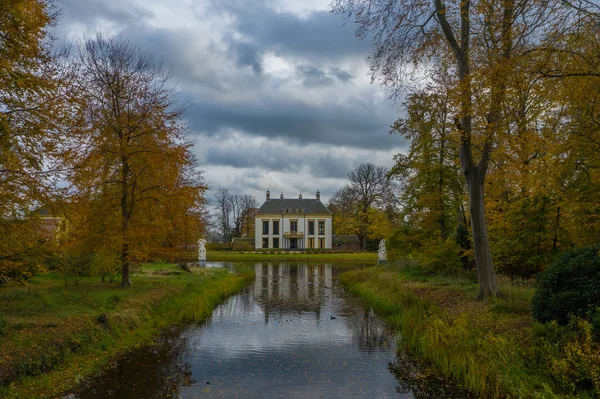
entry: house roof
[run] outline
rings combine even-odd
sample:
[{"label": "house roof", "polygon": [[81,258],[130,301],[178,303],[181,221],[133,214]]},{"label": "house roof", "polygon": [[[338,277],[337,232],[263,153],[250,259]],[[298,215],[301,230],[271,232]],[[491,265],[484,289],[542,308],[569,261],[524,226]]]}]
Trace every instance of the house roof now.
[{"label": "house roof", "polygon": [[[296,198],[292,199],[272,199],[265,202],[258,210],[257,214],[277,214],[286,213],[287,209],[295,210],[300,209],[300,214],[316,214],[331,215],[331,213],[325,205],[320,200],[314,199],[301,199]],[[293,211],[290,213],[298,213],[297,211]]]},{"label": "house roof", "polygon": [[335,244],[360,244],[360,240],[358,236],[354,235],[333,235],[332,239],[332,243]]}]

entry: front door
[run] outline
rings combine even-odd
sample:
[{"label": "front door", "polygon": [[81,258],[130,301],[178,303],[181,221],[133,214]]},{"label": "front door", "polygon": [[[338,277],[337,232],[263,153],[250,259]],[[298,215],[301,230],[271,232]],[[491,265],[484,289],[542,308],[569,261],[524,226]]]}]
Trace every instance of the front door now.
[{"label": "front door", "polygon": [[291,238],[290,241],[290,249],[296,249],[298,248],[298,244],[297,240],[299,240],[296,238]]}]

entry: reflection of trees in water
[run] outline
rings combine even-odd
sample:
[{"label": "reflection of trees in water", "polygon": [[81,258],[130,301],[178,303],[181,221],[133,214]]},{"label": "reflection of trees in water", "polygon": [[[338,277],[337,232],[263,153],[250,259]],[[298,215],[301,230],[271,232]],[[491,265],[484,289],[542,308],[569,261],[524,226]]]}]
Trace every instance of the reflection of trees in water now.
[{"label": "reflection of trees in water", "polygon": [[407,395],[412,393],[412,397],[416,399],[460,398],[473,398],[473,396],[466,391],[460,389],[454,384],[447,379],[441,378],[435,374],[431,373],[424,365],[418,363],[408,354],[403,350],[398,353],[396,362],[388,364],[388,368],[395,376],[400,384],[396,388],[398,393]]},{"label": "reflection of trees in water", "polygon": [[112,368],[107,371],[100,377],[91,380],[84,384],[84,388],[78,393],[78,397],[94,399],[115,398],[123,399],[144,398],[178,398],[182,387],[188,387],[195,383],[193,379],[190,364],[184,361],[183,357],[187,344],[187,340],[180,337],[179,331],[174,330],[165,334],[156,345],[150,347],[146,346],[133,351],[125,356]]},{"label": "reflection of trees in water", "polygon": [[372,310],[365,310],[362,318],[357,318],[358,323],[355,329],[354,329],[357,333],[359,347],[363,350],[383,349],[389,347],[390,334],[382,320],[378,319]]}]

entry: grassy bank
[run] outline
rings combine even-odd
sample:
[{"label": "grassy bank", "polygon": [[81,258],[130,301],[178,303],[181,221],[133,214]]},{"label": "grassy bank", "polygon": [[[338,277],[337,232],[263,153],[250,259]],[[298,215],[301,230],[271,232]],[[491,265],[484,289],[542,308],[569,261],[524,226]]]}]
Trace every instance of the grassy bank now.
[{"label": "grassy bank", "polygon": [[87,377],[98,372],[120,353],[150,342],[162,329],[176,323],[205,320],[224,298],[241,290],[251,276],[250,270],[235,274],[223,269],[211,269],[195,268],[194,274],[183,273],[173,264],[151,264],[136,270],[132,277],[133,287],[121,290],[117,283],[101,283],[98,278],[80,278],[78,282],[68,280],[68,288],[61,276],[50,274],[34,278],[30,287],[9,287],[0,290],[0,313],[6,322],[0,342],[0,397],[14,398],[35,397],[57,397],[74,388]]},{"label": "grassy bank", "polygon": [[320,261],[343,262],[360,262],[377,264],[377,254],[364,252],[356,253],[315,253],[293,252],[278,252],[274,251],[264,252],[246,252],[224,251],[208,251],[207,258],[208,261],[295,261]]},{"label": "grassy bank", "polygon": [[506,297],[485,302],[476,302],[477,286],[475,282],[466,278],[456,278],[433,276],[415,269],[411,271],[397,266],[387,266],[350,271],[341,274],[340,279],[349,291],[359,296],[377,312],[383,316],[391,327],[399,330],[402,336],[401,344],[419,357],[428,360],[434,368],[453,378],[464,387],[482,397],[574,397],[597,397],[593,390],[580,390],[576,379],[561,385],[554,365],[560,365],[563,359],[548,358],[560,349],[557,340],[540,338],[550,332],[558,332],[559,326],[535,325],[531,317],[530,300],[535,290],[524,283],[520,284],[505,282],[501,288]]}]

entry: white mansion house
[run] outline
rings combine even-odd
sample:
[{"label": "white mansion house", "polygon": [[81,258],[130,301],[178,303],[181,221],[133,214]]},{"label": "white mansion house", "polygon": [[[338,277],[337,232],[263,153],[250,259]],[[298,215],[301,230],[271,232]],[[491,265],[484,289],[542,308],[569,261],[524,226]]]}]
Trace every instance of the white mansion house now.
[{"label": "white mansion house", "polygon": [[302,194],[297,198],[285,199],[282,192],[279,199],[271,199],[269,190],[267,190],[265,203],[258,209],[255,219],[255,249],[268,248],[301,249],[319,248],[326,249],[332,249],[332,214],[320,200],[320,192],[317,190],[315,199],[303,199]]}]

